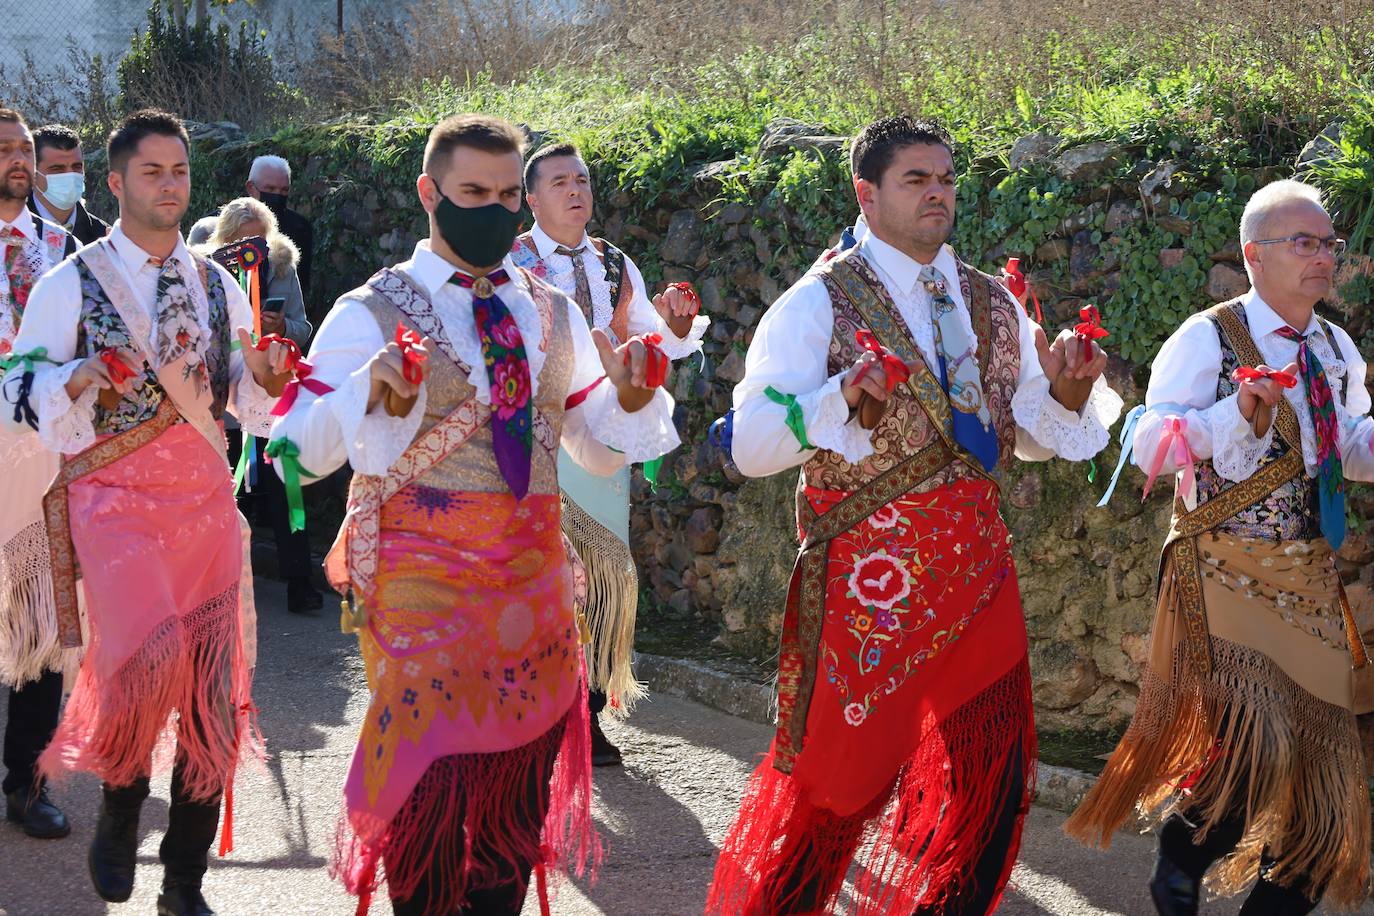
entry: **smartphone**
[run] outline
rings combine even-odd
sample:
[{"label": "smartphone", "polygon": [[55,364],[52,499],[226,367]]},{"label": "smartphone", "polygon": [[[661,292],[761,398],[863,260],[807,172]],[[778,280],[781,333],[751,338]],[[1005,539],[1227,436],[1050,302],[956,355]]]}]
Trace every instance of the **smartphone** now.
[{"label": "smartphone", "polygon": [[285,302],[285,297],[269,297],[263,303],[260,309],[264,312],[272,312],[279,313],[283,311]]}]

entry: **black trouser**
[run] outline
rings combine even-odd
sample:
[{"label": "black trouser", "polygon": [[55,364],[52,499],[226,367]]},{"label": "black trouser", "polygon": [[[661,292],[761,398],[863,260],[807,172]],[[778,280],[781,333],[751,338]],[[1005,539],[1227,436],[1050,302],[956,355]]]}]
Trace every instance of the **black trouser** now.
[{"label": "black trouser", "polygon": [[[1200,845],[1193,842],[1194,829],[1187,816],[1175,813],[1166,820],[1159,834],[1159,852],[1195,881],[1199,883],[1210,866],[1235,849],[1244,834],[1245,824],[1243,813],[1229,816],[1214,826]],[[1311,887],[1310,881],[1299,879],[1286,888],[1267,880],[1264,875],[1271,860],[1267,855],[1262,858],[1259,879],[1240,910],[1241,916],[1303,916],[1315,909],[1324,889]]]},{"label": "black trouser", "polygon": [[588,706],[593,722],[604,709],[608,702],[608,697],[606,693],[599,691],[589,689],[587,696],[588,698]]},{"label": "black trouser", "polygon": [[30,787],[37,779],[36,767],[39,756],[52,739],[59,721],[63,688],[63,674],[56,671],[45,671],[39,679],[10,690],[2,760],[6,768],[3,790],[6,794]]},{"label": "black trouser", "polygon": [[[512,874],[519,878],[493,887],[469,889],[465,905],[452,913],[430,909],[430,898],[436,896],[434,884],[446,870],[432,868],[411,898],[391,900],[395,916],[485,916],[519,916],[524,903],[534,861],[510,862]],[[527,822],[511,824],[509,829],[532,838],[532,848],[537,848],[549,802],[548,790],[557,757],[559,742],[553,742],[549,755],[536,766],[531,767],[527,773],[525,789],[528,806],[523,808],[532,815]],[[483,837],[472,837],[474,849],[481,850]]]},{"label": "black trouser", "polygon": [[[178,760],[173,772],[167,829],[159,848],[159,857],[165,869],[164,885],[175,884],[199,888],[208,866],[208,855],[217,831],[220,811],[220,801],[194,801],[186,793],[183,782],[182,762]],[[123,816],[137,815],[149,793],[149,779],[144,777],[127,786],[119,787],[103,786],[104,804],[111,813]]]},{"label": "black trouser", "polygon": [[[261,437],[255,437],[258,465],[257,480],[249,493],[247,479],[239,497],[241,502],[252,501],[257,514],[255,520],[271,525],[277,550],[279,578],[286,581],[310,579],[312,571],[309,539],[306,530],[294,532],[290,530],[289,509],[285,487],[274,468],[265,462],[263,452],[266,440]],[[230,463],[236,466],[242,449],[242,430],[227,430]]]},{"label": "black trouser", "polygon": [[[1003,805],[991,813],[988,822],[987,842],[968,878],[958,887],[949,889],[949,895],[939,907],[919,907],[912,916],[983,916],[991,912],[994,900],[1001,886],[1002,873],[1017,837],[1017,822],[1024,805],[1026,780],[1022,760],[1023,756],[1019,742],[1010,753],[1002,778]],[[788,912],[809,913],[818,911],[836,888],[826,885],[825,876],[810,880],[795,898],[800,876],[807,871],[807,855],[803,851],[796,870],[783,881],[776,900],[796,899],[799,904],[788,907]],[[837,828],[852,831],[852,843],[857,844],[863,833],[863,814],[846,823],[837,823]]]}]

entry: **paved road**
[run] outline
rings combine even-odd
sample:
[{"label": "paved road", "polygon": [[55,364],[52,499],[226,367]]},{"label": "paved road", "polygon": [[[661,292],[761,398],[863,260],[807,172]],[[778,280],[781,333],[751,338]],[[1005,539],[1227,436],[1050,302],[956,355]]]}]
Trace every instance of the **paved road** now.
[{"label": "paved road", "polygon": [[[274,757],[265,771],[240,779],[234,855],[212,862],[205,893],[221,916],[353,913],[351,902],[326,875],[331,836],[357,723],[365,707],[362,671],[350,637],[341,636],[331,615],[313,620],[287,615],[280,584],[259,580],[261,652],[256,697]],[[627,753],[624,771],[597,773],[596,817],[608,848],[606,863],[594,888],[582,882],[561,887],[552,907],[557,916],[700,916],[717,844],[731,819],[748,773],[770,737],[764,727],[671,697],[657,697],[638,710],[632,722],[606,729]],[[123,905],[104,905],[90,889],[84,858],[98,801],[98,786],[90,779],[74,778],[54,793],[75,821],[74,835],[64,841],[37,842],[0,823],[0,916],[74,916],[152,914],[161,874],[156,846],[166,818],[167,782],[161,779],[145,808],[138,883],[133,900]],[[1153,911],[1143,891],[1152,858],[1152,841],[1142,837],[1122,837],[1107,855],[1086,850],[1062,838],[1058,813],[1038,808],[1032,812],[1019,863],[1000,913],[1025,914],[1152,916]],[[1205,906],[1206,914],[1235,914],[1236,905]],[[384,914],[390,909],[378,902],[371,913]],[[531,898],[525,916],[538,913]]]}]

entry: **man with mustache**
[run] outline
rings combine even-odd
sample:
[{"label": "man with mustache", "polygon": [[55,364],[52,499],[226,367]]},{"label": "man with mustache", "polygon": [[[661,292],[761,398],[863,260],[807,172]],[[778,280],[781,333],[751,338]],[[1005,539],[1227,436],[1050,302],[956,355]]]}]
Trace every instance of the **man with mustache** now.
[{"label": "man with mustache", "polygon": [[345,786],[346,818],[336,867],[350,891],[369,897],[383,873],[396,914],[519,914],[533,867],[582,863],[592,850],[590,756],[582,651],[573,607],[572,578],[559,526],[559,448],[591,472],[609,476],[626,463],[653,459],[678,445],[670,397],[645,377],[649,349],[640,338],[614,344],[565,295],[514,264],[509,255],[519,230],[524,136],[512,125],[492,116],[460,115],[441,121],[430,133],[416,190],[430,227],[410,258],[341,297],[321,326],[309,356],[313,372],[273,431],[269,451],[287,482],[328,474],[347,461],[354,469],[346,523],[325,565],[331,584],[350,597],[344,621],[357,632],[373,694]]},{"label": "man with mustache", "polygon": [[[211,915],[200,889],[224,793],[240,760],[259,754],[241,619],[245,551],[225,454],[221,417],[230,408],[245,428],[266,434],[273,404],[291,376],[284,344],[268,338],[254,345],[250,304],[227,270],[187,250],[179,229],[190,195],[189,138],[177,117],[145,109],[127,116],[108,137],[109,188],[120,203],[120,218],[107,237],[84,247],[43,278],[32,291],[3,384],[17,391],[17,410],[2,417],[11,427],[35,426],[41,443],[66,457],[44,501],[59,627],[65,644],[80,642],[75,573],[79,562],[90,631],[89,645],[56,735],[39,762],[44,774],[82,769],[102,778],[102,805],[87,863],[95,889],[106,902],[129,900],[134,885],[139,818],[154,760],[166,760],[169,717],[176,711],[175,751],[167,832],[159,851],[165,871],[157,908],[161,916]],[[221,850],[232,847],[228,816]]]},{"label": "man with mustache", "polygon": [[[71,832],[68,820],[49,798],[36,764],[57,726],[61,705],[64,665],[68,657],[59,640],[52,592],[49,547],[42,511],[41,496],[57,471],[58,459],[29,429],[17,435],[0,434],[0,682],[9,687],[8,714],[4,740],[6,818],[35,838],[59,838]],[[4,268],[0,275],[0,365],[9,368],[14,341],[36,280],[63,259],[71,240],[64,229],[31,213],[25,206],[34,178],[34,142],[22,117],[15,111],[0,108],[0,245]]]},{"label": "man with mustache", "polygon": [[1352,909],[1365,899],[1369,875],[1370,809],[1356,715],[1374,710],[1368,657],[1332,558],[1345,537],[1344,480],[1374,481],[1373,426],[1364,360],[1347,332],[1313,312],[1330,290],[1337,258],[1344,249],[1316,188],[1289,179],[1265,186],[1250,199],[1240,222],[1240,239],[1252,287],[1244,296],[1190,316],[1164,345],[1155,360],[1133,447],[1146,468],[1180,476],[1174,518],[1165,546],[1151,648],[1134,717],[1098,782],[1066,825],[1083,842],[1105,845],[1140,806],[1163,817],[1150,895],[1161,915],[1197,914],[1204,874],[1221,895],[1236,895],[1254,882],[1241,913],[1297,916],[1313,911],[1323,896],[1336,907]]},{"label": "man with mustache", "polygon": [[[637,335],[658,334],[663,355],[674,361],[698,353],[710,319],[697,314],[695,297],[672,285],[650,300],[644,279],[633,261],[611,243],[587,235],[594,199],[589,170],[576,145],[556,142],[535,151],[525,166],[525,182],[528,204],[537,221],[531,231],[520,236],[512,253],[513,261],[560,289],[577,303],[590,327],[600,328],[616,343]],[[564,531],[587,571],[588,587],[585,614],[592,638],[587,648],[593,765],[612,766],[621,763],[621,752],[605,737],[597,718],[607,706],[623,717],[644,694],[631,669],[639,582],[628,543],[630,475],[627,466],[608,479],[585,472],[563,452],[559,455]]]},{"label": "man with mustache", "polygon": [[802,466],[796,509],[803,543],[787,599],[779,661],[779,723],[771,749],[756,771],[722,849],[706,908],[712,913],[753,916],[830,912],[854,857],[863,857],[851,913],[986,914],[995,907],[1014,861],[1033,779],[1035,743],[1024,620],[995,475],[1017,458],[1087,460],[1104,446],[1122,403],[1101,377],[1106,356],[1066,331],[1053,346],[997,281],[961,262],[947,244],[956,200],[952,141],[937,124],[895,116],[864,127],[852,142],[853,185],[865,222],[853,244],[824,258],[771,306],[755,333],[735,395],[732,458],[743,474],[763,476]]}]

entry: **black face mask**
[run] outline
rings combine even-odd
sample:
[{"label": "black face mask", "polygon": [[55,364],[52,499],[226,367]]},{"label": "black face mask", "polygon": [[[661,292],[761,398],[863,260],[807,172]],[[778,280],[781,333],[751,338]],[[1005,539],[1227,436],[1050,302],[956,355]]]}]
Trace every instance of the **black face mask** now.
[{"label": "black face mask", "polygon": [[280,216],[287,208],[288,195],[284,194],[263,192],[260,191],[260,200],[275,216]]},{"label": "black face mask", "polygon": [[439,233],[448,246],[464,261],[477,268],[489,268],[499,264],[510,252],[523,223],[522,214],[518,210],[513,212],[498,202],[480,207],[464,208],[456,205],[441,193],[435,215]]}]

